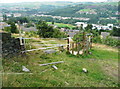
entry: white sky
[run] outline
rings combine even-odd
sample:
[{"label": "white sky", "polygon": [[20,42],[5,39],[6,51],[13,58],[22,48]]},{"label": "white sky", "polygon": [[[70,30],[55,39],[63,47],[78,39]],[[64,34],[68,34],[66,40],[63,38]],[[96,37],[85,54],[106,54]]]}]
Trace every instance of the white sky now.
[{"label": "white sky", "polygon": [[107,1],[105,0],[0,0],[0,3],[10,3],[23,2],[36,2],[41,1],[39,2],[43,1],[41,2],[46,1],[66,1],[79,2],[90,2],[88,1],[97,2]]}]

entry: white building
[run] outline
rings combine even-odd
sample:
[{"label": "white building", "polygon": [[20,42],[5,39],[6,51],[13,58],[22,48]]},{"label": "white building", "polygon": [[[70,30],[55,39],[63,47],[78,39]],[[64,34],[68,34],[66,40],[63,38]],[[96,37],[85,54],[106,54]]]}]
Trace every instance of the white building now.
[{"label": "white building", "polygon": [[4,22],[0,22],[0,29],[4,29],[4,27],[10,27],[10,25],[8,25],[8,24]]},{"label": "white building", "polygon": [[19,13],[16,13],[15,12],[14,17],[20,17],[23,16]]},{"label": "white building", "polygon": [[104,30],[112,30],[113,26],[113,24],[107,24],[107,26],[99,25],[95,24],[91,24],[93,25],[93,28],[91,29],[96,29],[97,28],[99,30],[103,29]]},{"label": "white building", "polygon": [[107,24],[108,27],[112,27],[112,29],[114,25],[112,24]]},{"label": "white building", "polygon": [[82,24],[84,29],[86,27],[87,27],[88,24],[85,22],[77,22],[75,23],[79,28]]},{"label": "white building", "polygon": [[94,24],[92,24],[93,28],[91,29],[96,29],[96,27],[99,31],[102,27],[102,25]]},{"label": "white building", "polygon": [[0,21],[3,21],[3,17],[0,17]]}]

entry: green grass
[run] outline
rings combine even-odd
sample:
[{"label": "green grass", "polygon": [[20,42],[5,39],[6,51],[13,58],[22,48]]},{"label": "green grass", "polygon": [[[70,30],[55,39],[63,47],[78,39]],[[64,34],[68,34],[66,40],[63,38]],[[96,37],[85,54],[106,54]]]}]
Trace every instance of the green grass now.
[{"label": "green grass", "polygon": [[[71,29],[74,27],[76,27],[70,24],[57,23],[54,23],[54,25],[58,25],[56,26],[63,28],[61,27],[65,28],[63,27],[69,27]],[[48,24],[52,24],[52,22],[47,22]]]},{"label": "green grass", "polygon": [[[117,82],[115,77],[118,77],[111,74],[113,73],[112,72],[108,72],[112,75],[110,75],[103,69],[106,68],[106,64],[108,67],[108,65],[112,67],[112,69],[110,67],[109,70],[115,70],[116,70],[117,67],[116,66],[118,62],[118,54],[117,52],[113,52],[94,48],[91,50],[92,54],[91,55],[77,56],[72,55],[70,54],[66,54],[66,52],[60,53],[59,52],[52,54],[45,54],[41,51],[37,51],[31,52],[26,54],[26,56],[21,56],[13,58],[3,60],[5,72],[20,72],[24,73],[21,70],[21,66],[24,65],[28,68],[30,69],[33,74],[28,74],[26,73],[21,75],[11,74],[7,75],[6,73],[3,77],[3,86],[6,87],[55,87],[53,86],[62,87],[79,87],[77,86],[84,87],[117,87]],[[55,65],[58,67],[58,70],[54,70],[51,66],[52,65],[45,66],[41,66],[41,68],[38,64],[53,62],[57,62],[55,61],[64,61],[64,63],[59,64]],[[88,73],[84,73],[82,72],[82,68],[86,68],[88,71]],[[47,71],[42,73],[41,72],[45,70]]]},{"label": "green grass", "polygon": [[118,2],[107,2],[103,3],[97,3],[94,5],[103,5],[101,6],[105,5],[109,5],[116,6],[118,5]]},{"label": "green grass", "polygon": [[89,11],[92,11],[92,9],[82,9],[79,11],[87,11],[85,12]]},{"label": "green grass", "polygon": [[92,58],[102,60],[110,59],[108,60],[114,59],[118,59],[118,53],[117,52],[105,51],[107,50],[102,50],[94,48],[94,49],[91,50],[92,54],[90,55],[86,55],[81,57],[84,58]]}]

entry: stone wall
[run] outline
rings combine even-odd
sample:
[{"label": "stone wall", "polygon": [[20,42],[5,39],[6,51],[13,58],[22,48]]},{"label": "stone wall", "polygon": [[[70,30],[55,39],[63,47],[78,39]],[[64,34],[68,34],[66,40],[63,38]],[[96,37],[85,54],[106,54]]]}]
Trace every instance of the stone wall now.
[{"label": "stone wall", "polygon": [[0,38],[0,43],[2,43],[2,48],[1,46],[2,49],[2,53],[1,51],[2,55],[3,59],[4,57],[8,57],[15,56],[21,53],[22,50],[24,50],[24,46],[21,46],[20,43],[20,39],[18,38],[11,37],[11,34],[10,33],[0,32],[0,34],[2,38],[1,40]]}]

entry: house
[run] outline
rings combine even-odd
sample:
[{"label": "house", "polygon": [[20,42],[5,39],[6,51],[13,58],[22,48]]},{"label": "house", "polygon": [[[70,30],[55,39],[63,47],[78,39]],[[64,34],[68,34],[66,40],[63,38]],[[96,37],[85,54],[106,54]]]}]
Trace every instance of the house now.
[{"label": "house", "polygon": [[111,34],[108,32],[101,32],[101,38],[105,38]]},{"label": "house", "polygon": [[68,33],[69,37],[73,38],[74,36],[74,35],[78,34],[74,32],[68,32],[67,35]]},{"label": "house", "polygon": [[15,17],[21,17],[23,15],[19,13],[15,13],[14,16]]},{"label": "house", "polygon": [[32,27],[26,28],[23,26],[21,26],[21,29],[26,32],[31,31],[39,31],[35,28],[37,27]]},{"label": "house", "polygon": [[107,26],[99,25],[95,24],[91,24],[93,25],[93,28],[91,29],[95,29],[102,30],[100,29],[107,30],[112,30],[113,26],[113,24],[107,24]]},{"label": "house", "polygon": [[79,28],[82,24],[84,29],[86,27],[87,27],[88,24],[85,22],[77,22],[75,23]]},{"label": "house", "polygon": [[10,27],[10,25],[9,25],[5,22],[0,22],[0,29],[4,29],[4,27]]},{"label": "house", "polygon": [[120,40],[120,37],[114,36],[110,36],[115,39]]},{"label": "house", "polygon": [[65,31],[65,28],[61,28],[60,31],[63,32]]},{"label": "house", "polygon": [[3,21],[3,17],[0,17],[0,21]]},{"label": "house", "polygon": [[72,30],[73,32],[78,33],[79,33],[79,30]]},{"label": "house", "polygon": [[102,27],[102,25],[94,24],[92,24],[93,28],[91,29],[96,29],[96,27],[99,31]]},{"label": "house", "polygon": [[102,26],[101,29],[106,30],[112,30],[112,27],[106,26]]},{"label": "house", "polygon": [[76,35],[78,32],[79,34],[79,30],[69,30],[69,32],[67,33],[69,36],[69,37],[73,38],[75,34]]},{"label": "house", "polygon": [[108,27],[111,28],[109,27],[113,28],[114,25],[112,24],[107,24]]},{"label": "house", "polygon": [[59,26],[52,24],[48,24],[49,26],[53,26],[53,28],[57,28]]}]

